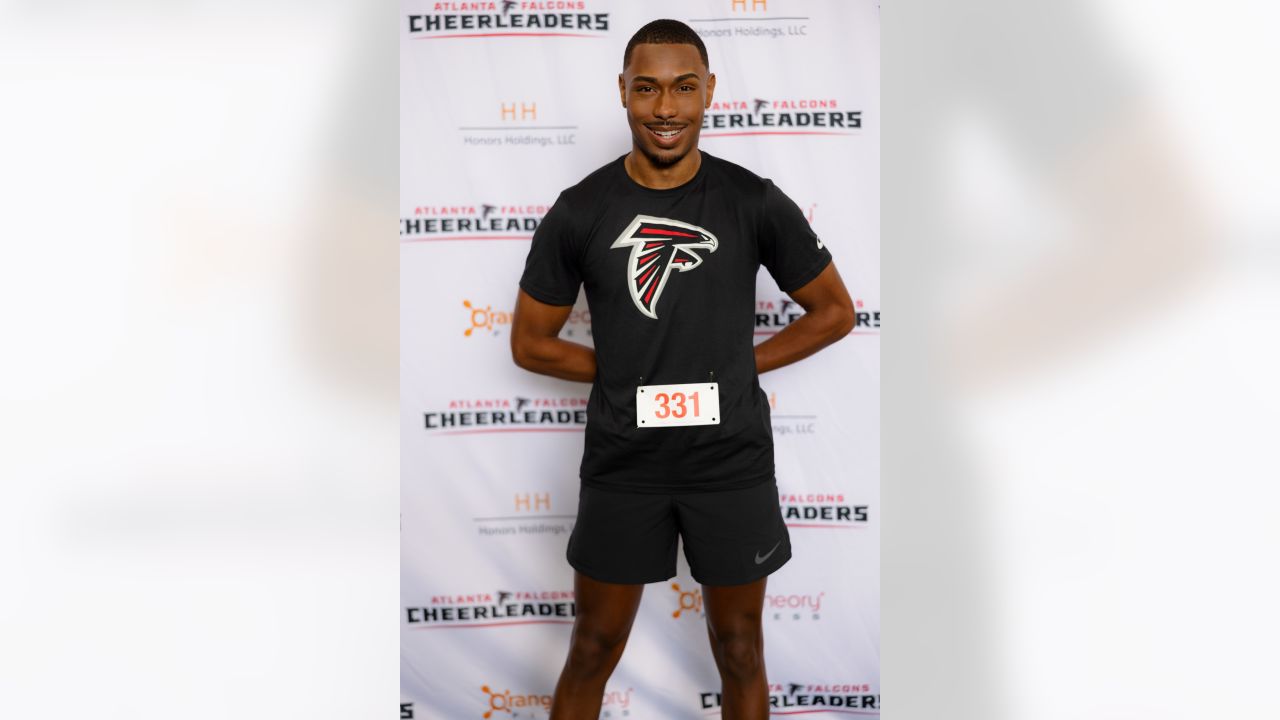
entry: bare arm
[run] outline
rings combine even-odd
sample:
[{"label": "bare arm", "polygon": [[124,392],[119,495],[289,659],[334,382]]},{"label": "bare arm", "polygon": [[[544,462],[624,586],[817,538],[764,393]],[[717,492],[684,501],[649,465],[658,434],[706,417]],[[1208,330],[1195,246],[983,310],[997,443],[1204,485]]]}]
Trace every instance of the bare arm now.
[{"label": "bare arm", "polygon": [[511,348],[514,361],[518,366],[532,372],[572,381],[592,382],[596,374],[596,357],[591,348],[559,338],[559,334],[573,307],[549,305],[541,302],[519,289],[511,334]]},{"label": "bare arm", "polygon": [[776,335],[754,347],[757,372],[762,373],[794,363],[813,354],[847,335],[854,327],[855,317],[853,304],[833,261],[813,280],[789,295],[807,312]]}]

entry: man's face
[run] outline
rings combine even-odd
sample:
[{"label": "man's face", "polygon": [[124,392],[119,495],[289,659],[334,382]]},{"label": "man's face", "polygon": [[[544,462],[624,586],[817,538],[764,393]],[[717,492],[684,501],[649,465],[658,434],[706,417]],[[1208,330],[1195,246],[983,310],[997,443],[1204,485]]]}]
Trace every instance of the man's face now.
[{"label": "man's face", "polygon": [[688,44],[641,44],[634,47],[629,64],[619,78],[619,89],[636,147],[656,166],[665,167],[675,164],[697,146],[704,110],[711,104],[716,78],[710,74],[696,47]]}]

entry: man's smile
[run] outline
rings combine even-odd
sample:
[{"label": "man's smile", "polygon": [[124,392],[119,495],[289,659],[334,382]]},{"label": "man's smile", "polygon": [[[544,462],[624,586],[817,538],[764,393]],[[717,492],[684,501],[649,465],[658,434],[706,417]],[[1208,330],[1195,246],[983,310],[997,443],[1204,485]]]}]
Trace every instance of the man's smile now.
[{"label": "man's smile", "polygon": [[646,129],[653,135],[659,145],[666,146],[674,146],[688,126],[687,125],[677,126],[652,126],[646,125]]}]

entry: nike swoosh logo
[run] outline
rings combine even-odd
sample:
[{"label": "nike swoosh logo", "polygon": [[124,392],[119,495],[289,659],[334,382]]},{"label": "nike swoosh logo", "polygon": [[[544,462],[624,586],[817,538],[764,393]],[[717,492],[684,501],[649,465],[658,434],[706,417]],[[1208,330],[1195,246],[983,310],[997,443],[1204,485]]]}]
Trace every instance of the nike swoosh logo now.
[{"label": "nike swoosh logo", "polygon": [[767,553],[762,556],[757,552],[755,559],[755,564],[759,565],[766,561],[776,550],[780,545],[781,541],[778,541],[772,549]]}]

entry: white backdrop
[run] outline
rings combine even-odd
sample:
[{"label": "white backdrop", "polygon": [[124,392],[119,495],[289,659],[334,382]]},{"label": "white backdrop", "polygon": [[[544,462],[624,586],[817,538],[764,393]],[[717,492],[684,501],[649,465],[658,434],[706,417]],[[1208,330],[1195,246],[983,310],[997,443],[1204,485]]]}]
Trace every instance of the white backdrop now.
[{"label": "white backdrop", "polygon": [[[643,23],[664,16],[686,21],[703,35],[719,84],[700,147],[772,179],[802,208],[833,255],[860,313],[855,333],[813,358],[761,377],[772,406],[778,481],[795,557],[770,579],[765,611],[766,657],[775,714],[879,715],[879,10],[877,2],[796,0],[673,2],[428,2],[401,0],[401,146],[402,679],[401,718],[545,718],[567,646],[573,616],[572,573],[563,556],[575,515],[587,386],[533,375],[512,364],[508,347],[511,311],[533,228],[560,191],[631,147],[615,83],[626,41]],[[677,579],[648,586],[628,647],[610,683],[601,717],[641,720],[717,716],[719,680],[707,644],[699,590],[681,555]],[[763,341],[800,312],[762,270],[758,282],[757,337]],[[590,316],[581,297],[564,337],[590,344]]]}]

